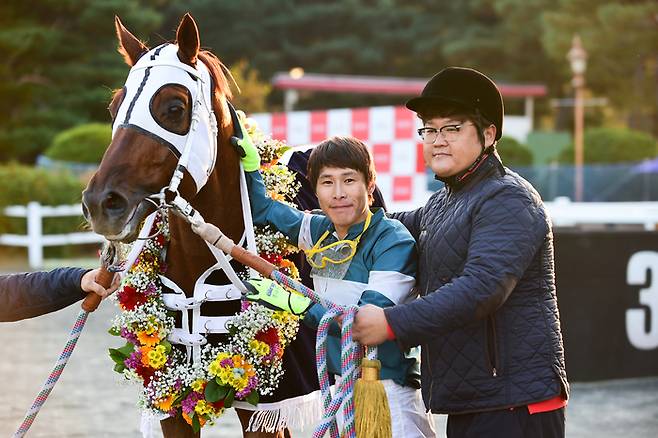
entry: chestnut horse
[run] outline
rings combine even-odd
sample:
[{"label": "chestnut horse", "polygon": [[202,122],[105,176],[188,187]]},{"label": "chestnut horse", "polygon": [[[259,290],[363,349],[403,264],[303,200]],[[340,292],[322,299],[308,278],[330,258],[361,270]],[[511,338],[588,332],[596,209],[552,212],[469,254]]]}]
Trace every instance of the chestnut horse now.
[{"label": "chestnut horse", "polygon": [[[83,210],[94,231],[105,236],[109,240],[132,242],[138,237],[140,225],[145,217],[155,210],[147,199],[167,187],[176,169],[182,147],[171,144],[178,137],[184,138],[194,124],[198,125],[198,131],[216,132],[216,150],[196,151],[192,148],[192,154],[179,186],[180,195],[209,222],[218,225],[228,237],[238,242],[244,231],[240,191],[240,169],[238,153],[229,141],[234,129],[228,101],[231,96],[225,68],[212,53],[200,50],[198,28],[192,17],[187,13],[182,19],[177,30],[176,44],[164,44],[151,50],[126,29],[117,17],[115,23],[120,52],[129,66],[134,67],[143,56],[147,66],[140,70],[132,82],[133,67],[124,88],[115,92],[109,110],[114,120],[112,140],[97,171],[91,179],[83,195]],[[169,214],[170,240],[167,252],[167,277],[180,287],[188,298],[193,295],[196,279],[216,262],[203,240],[192,232],[189,224],[176,215]],[[195,120],[196,107],[192,94],[198,81],[211,83],[212,89],[208,94],[212,109],[206,113],[213,122]],[[161,425],[165,437],[198,437],[181,417],[162,420]],[[210,302],[216,315],[231,315],[239,311],[239,300]],[[174,70],[193,86],[186,87],[164,77]],[[158,55],[176,50],[178,60],[157,64]],[[238,410],[244,432],[252,412]],[[284,432],[274,434],[243,432],[244,437],[283,436]],[[149,75],[161,79],[157,89],[147,81]],[[228,284],[226,277],[220,272],[218,284]],[[197,76],[197,70],[205,70],[206,77]],[[173,68],[171,62],[180,64]]]}]

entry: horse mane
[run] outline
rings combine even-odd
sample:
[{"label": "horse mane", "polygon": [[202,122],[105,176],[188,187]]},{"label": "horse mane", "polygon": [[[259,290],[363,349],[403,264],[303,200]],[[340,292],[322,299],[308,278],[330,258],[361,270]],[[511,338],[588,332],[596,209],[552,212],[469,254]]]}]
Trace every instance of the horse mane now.
[{"label": "horse mane", "polygon": [[218,57],[208,50],[203,50],[198,53],[198,59],[205,64],[208,69],[214,85],[213,96],[213,108],[216,114],[220,116],[218,122],[221,126],[226,126],[230,121],[230,116],[225,110],[225,101],[232,99],[233,95],[230,87],[229,78],[235,83],[229,69],[220,61]]}]

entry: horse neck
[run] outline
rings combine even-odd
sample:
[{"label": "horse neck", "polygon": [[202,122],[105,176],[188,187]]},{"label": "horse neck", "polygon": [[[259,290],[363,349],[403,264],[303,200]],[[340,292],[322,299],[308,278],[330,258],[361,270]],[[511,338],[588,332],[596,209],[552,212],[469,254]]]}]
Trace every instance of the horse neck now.
[{"label": "horse neck", "polygon": [[[192,206],[203,216],[206,222],[211,223],[219,227],[222,232],[237,243],[243,234],[244,226],[242,211],[239,180],[240,173],[238,157],[227,139],[220,138],[218,143],[218,155],[214,171],[206,184],[191,202]],[[216,260],[203,240],[192,231],[190,225],[185,221],[177,216],[169,214],[171,238],[167,255],[167,277],[174,281],[189,297],[193,293],[194,283],[204,271],[214,264]]]}]

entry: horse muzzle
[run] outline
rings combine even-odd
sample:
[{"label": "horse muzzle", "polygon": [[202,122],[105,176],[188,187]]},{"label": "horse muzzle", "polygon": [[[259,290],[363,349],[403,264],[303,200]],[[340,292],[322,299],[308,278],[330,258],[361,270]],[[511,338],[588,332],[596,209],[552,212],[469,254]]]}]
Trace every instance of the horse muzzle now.
[{"label": "horse muzzle", "polygon": [[108,190],[98,192],[88,189],[83,192],[82,203],[83,215],[92,227],[93,231],[104,236],[108,240],[113,241],[132,242],[137,236],[139,232],[139,224],[150,213],[150,203],[144,202],[144,198],[131,199],[118,191]]}]

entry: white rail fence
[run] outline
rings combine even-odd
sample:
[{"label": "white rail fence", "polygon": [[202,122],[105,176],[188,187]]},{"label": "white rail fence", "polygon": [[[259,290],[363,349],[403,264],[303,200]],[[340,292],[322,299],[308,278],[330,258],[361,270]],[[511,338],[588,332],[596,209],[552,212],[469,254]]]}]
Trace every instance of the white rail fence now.
[{"label": "white rail fence", "polygon": [[82,216],[81,204],[53,206],[44,206],[36,202],[31,202],[26,206],[9,206],[4,209],[3,214],[8,217],[27,218],[27,235],[5,234],[0,235],[0,245],[26,247],[28,251],[28,260],[30,268],[35,269],[43,267],[43,249],[47,246],[56,246],[97,243],[103,242],[103,237],[92,232],[75,232],[64,234],[57,234],[43,235],[43,218],[51,217]]},{"label": "white rail fence", "polygon": [[[0,235],[0,245],[26,247],[28,251],[28,259],[30,268],[37,269],[43,266],[43,249],[47,246],[56,246],[82,244],[99,243],[103,242],[103,237],[92,232],[79,232],[43,235],[43,218],[50,217],[78,216],[82,213],[81,204],[54,206],[44,206],[36,202],[31,202],[26,206],[9,206],[4,209],[3,214],[8,217],[16,217],[27,218],[27,235],[7,234]],[[658,202],[591,203],[572,203],[566,198],[559,198],[555,201],[545,203],[555,227],[573,227],[596,224],[615,225],[637,225],[649,231],[658,231]],[[410,209],[414,206],[405,206]]]}]

